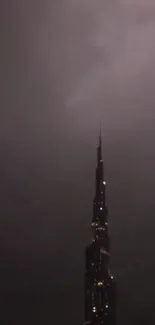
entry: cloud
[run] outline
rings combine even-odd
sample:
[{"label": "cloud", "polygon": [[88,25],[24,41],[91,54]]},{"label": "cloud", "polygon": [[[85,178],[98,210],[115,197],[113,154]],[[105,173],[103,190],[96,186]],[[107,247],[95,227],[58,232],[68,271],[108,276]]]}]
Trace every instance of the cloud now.
[{"label": "cloud", "polygon": [[155,5],[151,2],[146,3],[138,1],[136,3],[125,1],[119,1],[113,6],[111,2],[107,7],[103,5],[100,11],[95,10],[96,19],[97,23],[93,30],[91,30],[89,36],[88,34],[90,51],[100,53],[100,60],[95,59],[89,70],[80,76],[71,92],[67,94],[67,101],[68,105],[74,107],[74,106],[79,107],[80,103],[83,105],[88,102],[91,106],[91,102],[99,95],[100,98],[110,92],[110,93],[119,97],[123,95],[123,93],[131,96],[135,96],[135,86],[141,90],[141,86],[145,83],[153,83],[152,79],[155,60],[154,32],[155,26]]}]

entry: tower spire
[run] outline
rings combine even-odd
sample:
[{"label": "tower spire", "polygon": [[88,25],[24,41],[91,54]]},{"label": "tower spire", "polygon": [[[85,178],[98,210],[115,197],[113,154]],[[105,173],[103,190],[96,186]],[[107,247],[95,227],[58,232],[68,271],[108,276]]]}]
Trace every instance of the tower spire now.
[{"label": "tower spire", "polygon": [[99,138],[99,143],[97,149],[96,183],[96,191],[93,203],[92,233],[93,233],[92,243],[86,247],[85,258],[85,268],[86,266],[85,275],[85,321],[84,325],[102,325],[100,324],[109,325],[116,325],[116,309],[115,286],[115,282],[113,277],[110,272],[109,261],[110,263],[110,242],[108,232],[108,224],[107,220],[108,212],[106,205],[105,193],[106,191],[106,184],[104,178],[104,166],[102,158],[102,144],[101,129],[100,127]]},{"label": "tower spire", "polygon": [[101,121],[100,119],[99,132],[99,145],[102,146],[102,130]]},{"label": "tower spire", "polygon": [[[99,137],[98,152],[98,156],[99,154],[98,159],[98,166],[99,164],[99,163],[103,163],[102,154],[102,124],[100,119],[99,128]],[[102,166],[102,169],[104,169],[104,166]],[[104,170],[103,171],[104,173]]]},{"label": "tower spire", "polygon": [[96,188],[95,195],[93,203],[93,215],[92,222],[93,240],[95,240],[103,237],[103,232],[107,234],[106,248],[109,250],[109,245],[108,232],[107,221],[108,211],[106,205],[106,183],[104,179],[104,163],[102,157],[102,143],[101,130],[100,128],[99,139],[99,144],[97,148],[97,156],[96,177]]}]

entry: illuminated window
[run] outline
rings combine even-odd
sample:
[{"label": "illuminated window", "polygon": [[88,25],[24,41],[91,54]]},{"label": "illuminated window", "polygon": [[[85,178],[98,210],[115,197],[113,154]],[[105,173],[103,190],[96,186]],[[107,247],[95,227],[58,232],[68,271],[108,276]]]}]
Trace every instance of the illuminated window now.
[{"label": "illuminated window", "polygon": [[100,249],[100,253],[106,254],[106,255],[110,256],[109,252],[107,251],[102,247]]},{"label": "illuminated window", "polygon": [[108,304],[107,305],[106,303],[105,308],[108,308]]},{"label": "illuminated window", "polygon": [[104,227],[99,227],[96,229],[100,230],[104,230],[102,231],[106,230]]},{"label": "illuminated window", "polygon": [[100,206],[100,210],[103,210],[102,206],[101,208]]},{"label": "illuminated window", "polygon": [[103,184],[106,185],[106,183],[107,182],[103,181]]},{"label": "illuminated window", "polygon": [[102,286],[103,285],[103,281],[99,281],[97,284],[98,286]]},{"label": "illuminated window", "polygon": [[93,311],[95,314],[96,310],[96,306],[93,306]]}]

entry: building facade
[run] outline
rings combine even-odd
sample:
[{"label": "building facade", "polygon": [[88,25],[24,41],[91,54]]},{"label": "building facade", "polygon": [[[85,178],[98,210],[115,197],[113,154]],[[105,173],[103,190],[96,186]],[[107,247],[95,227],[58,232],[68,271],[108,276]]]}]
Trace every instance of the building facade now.
[{"label": "building facade", "polygon": [[95,195],[93,203],[93,215],[91,227],[92,229],[92,243],[86,247],[85,254],[85,321],[84,325],[116,325],[116,290],[115,281],[110,271],[109,265],[110,259],[110,242],[108,232],[108,211],[106,205],[106,183],[104,177],[104,163],[102,157],[102,146],[101,133],[99,139],[99,144],[97,150],[96,184],[96,188]]}]

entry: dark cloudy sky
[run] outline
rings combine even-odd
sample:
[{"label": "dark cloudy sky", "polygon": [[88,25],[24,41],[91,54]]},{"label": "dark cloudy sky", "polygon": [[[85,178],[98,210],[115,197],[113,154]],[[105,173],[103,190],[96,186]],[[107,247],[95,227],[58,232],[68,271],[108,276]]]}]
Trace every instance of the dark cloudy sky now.
[{"label": "dark cloudy sky", "polygon": [[155,239],[155,149],[155,4],[152,0],[0,0],[1,43],[0,60],[1,99],[0,108],[0,248],[1,255],[0,286],[2,307],[1,324],[73,324],[78,325],[83,323],[84,313],[84,246],[91,241],[90,225],[92,214],[92,200],[94,193],[94,173],[96,161],[96,147],[100,118],[102,122],[107,188],[107,197],[109,212],[109,224],[112,247],[112,267],[117,283],[119,324],[134,325],[153,324],[155,320],[155,257],[154,253]]}]

